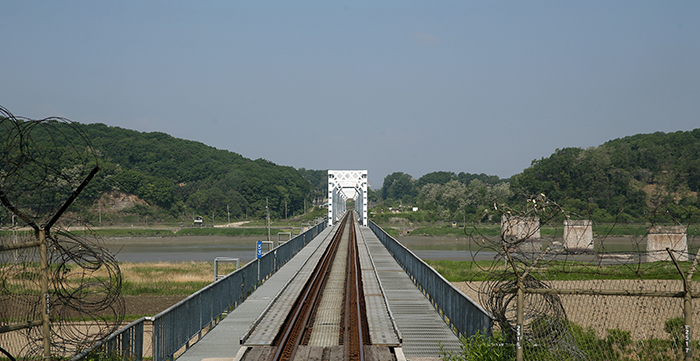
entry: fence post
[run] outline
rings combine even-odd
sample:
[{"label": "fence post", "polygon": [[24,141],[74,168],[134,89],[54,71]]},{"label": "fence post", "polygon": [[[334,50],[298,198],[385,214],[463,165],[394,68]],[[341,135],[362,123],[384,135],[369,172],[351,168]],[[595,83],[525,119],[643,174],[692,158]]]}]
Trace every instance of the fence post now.
[{"label": "fence post", "polygon": [[521,280],[518,278],[517,285],[518,283],[517,300],[516,331],[516,361],[523,361],[524,357],[523,350],[523,331],[524,295]]},{"label": "fence post", "polygon": [[[692,290],[690,286],[689,279],[683,272],[680,267],[671,249],[666,247],[666,249],[675,265],[682,278],[683,283],[684,301],[684,346],[685,360],[689,361],[692,360],[692,294]],[[692,278],[692,271],[695,267],[691,267],[690,274]]]},{"label": "fence post", "polygon": [[51,344],[50,317],[50,306],[49,283],[49,273],[48,252],[48,248],[45,229],[39,229],[37,233],[40,249],[40,257],[41,263],[40,268],[41,276],[41,291],[42,297],[41,302],[43,343],[44,359],[49,361],[51,358],[51,352],[50,348]]},{"label": "fence post", "polygon": [[508,251],[507,247],[504,246],[503,249],[511,266],[512,267],[516,277],[517,287],[516,312],[516,361],[524,361],[523,344],[523,329],[524,307],[524,294],[522,280],[514,263]]},{"label": "fence post", "polygon": [[692,354],[692,331],[691,327],[692,323],[692,296],[690,288],[687,280],[684,280],[684,315],[685,353],[685,359],[689,361],[693,359]]}]

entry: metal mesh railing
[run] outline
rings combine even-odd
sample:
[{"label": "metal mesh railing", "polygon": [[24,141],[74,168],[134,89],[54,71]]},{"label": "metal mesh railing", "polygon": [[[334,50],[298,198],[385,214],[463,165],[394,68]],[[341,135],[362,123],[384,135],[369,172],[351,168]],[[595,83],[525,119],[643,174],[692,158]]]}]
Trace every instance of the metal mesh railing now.
[{"label": "metal mesh railing", "polygon": [[[155,316],[138,320],[116,332],[106,339],[75,357],[70,361],[78,361],[93,353],[108,353],[118,352],[136,361],[142,360],[145,348],[152,347],[154,361],[174,359],[176,355],[189,347],[193,339],[196,341],[218,324],[224,318],[226,313],[234,309],[263,282],[280,268],[300,250],[325,229],[326,222],[322,222],[266,254],[259,259],[253,260],[241,268],[200,290]],[[144,336],[144,321],[153,323],[152,345],[146,345],[148,338]]]},{"label": "metal mesh railing", "polygon": [[427,264],[373,222],[369,221],[370,228],[395,259],[405,270],[419,289],[420,289],[439,311],[443,318],[459,336],[468,337],[478,333],[485,334],[490,334],[493,322],[491,315],[469,297],[459,290]]},{"label": "metal mesh railing", "polygon": [[108,355],[116,354],[125,359],[136,360],[142,360],[144,355],[144,324],[147,318],[143,317],[117,331],[105,339],[99,342],[92,347],[80,353],[72,358],[71,361],[75,361],[80,360],[96,350],[100,350],[101,353]]}]

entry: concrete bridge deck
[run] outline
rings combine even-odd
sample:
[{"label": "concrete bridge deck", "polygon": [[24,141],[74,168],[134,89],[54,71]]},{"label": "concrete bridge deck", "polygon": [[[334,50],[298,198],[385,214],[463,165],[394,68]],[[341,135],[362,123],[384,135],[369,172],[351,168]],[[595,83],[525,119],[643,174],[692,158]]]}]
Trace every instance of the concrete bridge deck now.
[{"label": "concrete bridge deck", "polygon": [[[376,271],[376,282],[369,282],[365,287],[365,294],[377,295],[378,283],[383,287],[385,297],[403,340],[402,347],[403,353],[408,361],[441,357],[439,343],[447,351],[459,352],[459,339],[447,326],[427,299],[415,286],[409,278],[368,227],[358,225],[362,240],[357,240],[366,244],[360,246],[362,259],[363,278]],[[254,323],[266,309],[270,308],[268,314],[279,313],[278,307],[283,308],[287,302],[279,302],[269,307],[277,296],[284,297],[284,293],[297,287],[294,283],[296,274],[305,272],[304,268],[313,263],[318,250],[335,231],[334,227],[325,229],[294,257],[256,290],[204,337],[181,355],[177,360],[186,361],[199,361],[213,358],[219,361],[232,360],[241,348],[240,340],[250,330]],[[391,325],[377,315],[377,333],[386,335],[386,329]],[[372,318],[373,313],[368,308],[368,313]],[[375,305],[379,303],[376,299],[371,302]],[[369,270],[370,265],[374,265],[374,270]],[[386,311],[376,311],[380,314]]]}]

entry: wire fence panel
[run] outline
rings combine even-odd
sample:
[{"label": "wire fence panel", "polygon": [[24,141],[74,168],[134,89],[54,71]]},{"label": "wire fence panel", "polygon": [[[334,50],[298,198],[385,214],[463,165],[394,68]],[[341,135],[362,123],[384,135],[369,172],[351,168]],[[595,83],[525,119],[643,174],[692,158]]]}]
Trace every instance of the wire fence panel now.
[{"label": "wire fence panel", "polygon": [[[582,360],[645,360],[649,359],[668,360],[684,359],[685,349],[684,318],[683,298],[659,296],[666,292],[672,294],[683,288],[679,280],[595,280],[547,281],[547,287],[538,290],[548,294],[536,293],[537,289],[525,289],[523,306],[523,360],[557,360],[561,359]],[[501,298],[500,305],[505,311],[497,315],[499,321],[494,331],[494,340],[490,347],[501,348],[506,360],[516,359],[516,342],[517,307],[514,293],[507,293]],[[692,328],[700,327],[700,300],[694,299],[692,305]],[[470,282],[469,288],[485,290],[493,286],[491,282]],[[633,295],[637,291],[658,296]],[[692,341],[692,346],[697,349],[697,341]],[[575,294],[584,291],[591,294]],[[700,291],[696,285],[694,292]],[[697,354],[691,359],[699,359]]]},{"label": "wire fence panel", "polygon": [[120,296],[121,274],[116,259],[101,243],[100,238],[94,235],[76,235],[62,227],[75,221],[66,216],[66,211],[100,170],[97,156],[86,137],[73,122],[62,118],[49,118],[38,120],[16,117],[0,105],[0,338],[3,354],[10,358],[28,359],[69,357],[113,333],[120,325],[124,315],[124,303]]},{"label": "wire fence panel", "polygon": [[[626,224],[622,222],[599,225],[580,215],[570,214],[561,206],[540,194],[527,200],[527,205],[519,210],[497,205],[496,210],[501,212],[501,227],[498,235],[484,225],[476,224],[465,232],[474,258],[461,270],[468,280],[457,285],[494,316],[493,334],[467,339],[463,347],[465,355],[480,350],[497,359],[514,360],[700,360],[696,331],[700,325],[699,299],[700,288],[697,284],[698,249],[697,224],[681,225],[671,209],[656,209],[651,213],[648,224]],[[698,220],[696,210],[691,216],[687,219]],[[449,355],[450,359],[457,359],[463,355]]]}]

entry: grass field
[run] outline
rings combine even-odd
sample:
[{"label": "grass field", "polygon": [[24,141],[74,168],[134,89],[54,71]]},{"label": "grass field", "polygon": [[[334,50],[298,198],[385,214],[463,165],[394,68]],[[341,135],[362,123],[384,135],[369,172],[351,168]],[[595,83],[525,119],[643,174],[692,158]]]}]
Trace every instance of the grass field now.
[{"label": "grass field", "polygon": [[[197,291],[214,281],[214,264],[207,262],[185,262],[179,263],[161,262],[153,263],[120,263],[123,282],[122,294],[127,295],[188,295]],[[227,274],[235,270],[235,263],[219,263],[219,274]]]},{"label": "grass field", "polygon": [[[179,263],[165,262],[155,262],[153,263],[121,263],[120,267],[122,274],[122,294],[125,300],[127,320],[134,320],[143,316],[152,316],[164,310],[214,281],[214,264],[207,262],[183,262]],[[223,275],[235,271],[235,263],[219,263],[219,273]]]},{"label": "grass field", "polygon": [[[591,280],[626,280],[631,279],[666,280],[677,280],[681,278],[673,262],[659,262],[624,265],[614,265],[604,266],[581,262],[566,262],[554,261],[547,263],[547,268],[536,268],[531,274],[538,279],[568,281]],[[504,271],[506,266],[503,262],[483,261],[456,261],[444,260],[434,261],[428,260],[427,263],[450,282],[479,281],[485,281],[490,277],[492,272]],[[679,262],[681,268],[686,274],[692,265],[692,262]],[[700,280],[700,274],[693,274],[693,280]]]}]

